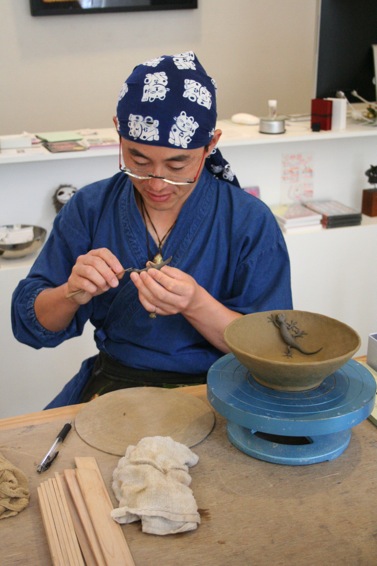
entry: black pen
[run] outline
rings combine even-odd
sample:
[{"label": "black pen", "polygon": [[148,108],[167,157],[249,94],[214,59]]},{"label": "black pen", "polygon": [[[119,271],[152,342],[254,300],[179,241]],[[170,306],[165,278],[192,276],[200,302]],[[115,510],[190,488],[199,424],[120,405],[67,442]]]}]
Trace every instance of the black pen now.
[{"label": "black pen", "polygon": [[37,472],[41,473],[49,469],[50,466],[57,456],[59,452],[58,447],[64,440],[72,427],[71,423],[66,423],[57,436],[54,442],[49,450],[40,463],[37,467]]}]

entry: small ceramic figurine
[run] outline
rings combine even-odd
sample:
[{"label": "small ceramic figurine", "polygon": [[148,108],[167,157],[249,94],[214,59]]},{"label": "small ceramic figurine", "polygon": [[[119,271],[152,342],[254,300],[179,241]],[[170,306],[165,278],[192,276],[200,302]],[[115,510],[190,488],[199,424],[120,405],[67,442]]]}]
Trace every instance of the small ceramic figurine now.
[{"label": "small ceramic figurine", "polygon": [[377,181],[377,165],[375,166],[371,165],[370,167],[365,173],[368,179],[368,182],[376,187]]},{"label": "small ceramic figurine", "polygon": [[53,203],[57,214],[61,209],[68,201],[77,191],[77,188],[71,185],[62,184],[58,187],[53,196]]}]

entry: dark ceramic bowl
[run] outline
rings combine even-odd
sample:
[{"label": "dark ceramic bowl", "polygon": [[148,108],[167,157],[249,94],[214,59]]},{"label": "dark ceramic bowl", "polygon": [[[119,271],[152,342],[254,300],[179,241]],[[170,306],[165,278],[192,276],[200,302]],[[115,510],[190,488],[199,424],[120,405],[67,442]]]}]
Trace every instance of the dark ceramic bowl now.
[{"label": "dark ceramic bowl", "polygon": [[11,259],[16,259],[21,258],[36,252],[42,247],[46,237],[46,231],[43,227],[25,225],[11,225],[1,226],[0,228],[4,228],[11,230],[15,228],[33,228],[33,239],[23,242],[14,244],[2,242],[0,238],[0,258]]},{"label": "dark ceramic bowl", "polygon": [[[284,310],[282,311],[269,311],[246,315],[230,323],[225,329],[224,338],[231,351],[239,361],[259,383],[270,388],[283,391],[301,391],[315,388],[321,384],[324,379],[342,366],[356,353],[360,346],[360,337],[351,327],[335,319],[319,314],[295,310]],[[292,347],[288,356],[288,347],[283,339],[281,331],[273,322],[277,315],[283,315],[289,326],[293,323],[290,334],[295,334],[298,330],[304,332],[303,336],[294,338],[296,343],[307,352],[319,352],[307,355]]]}]

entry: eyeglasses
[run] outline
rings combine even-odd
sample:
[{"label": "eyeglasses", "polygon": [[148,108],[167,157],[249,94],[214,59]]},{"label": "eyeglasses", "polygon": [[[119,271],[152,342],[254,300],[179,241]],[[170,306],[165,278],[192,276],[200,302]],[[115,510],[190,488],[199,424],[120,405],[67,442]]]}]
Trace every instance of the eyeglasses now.
[{"label": "eyeglasses", "polygon": [[193,179],[182,179],[182,177],[174,177],[168,178],[151,174],[146,174],[140,170],[132,170],[125,165],[122,165],[121,144],[119,146],[119,170],[131,177],[139,180],[143,180],[158,179],[163,181],[168,184],[181,186],[194,184],[198,179],[205,156],[206,148],[204,148],[202,157],[196,174]]}]

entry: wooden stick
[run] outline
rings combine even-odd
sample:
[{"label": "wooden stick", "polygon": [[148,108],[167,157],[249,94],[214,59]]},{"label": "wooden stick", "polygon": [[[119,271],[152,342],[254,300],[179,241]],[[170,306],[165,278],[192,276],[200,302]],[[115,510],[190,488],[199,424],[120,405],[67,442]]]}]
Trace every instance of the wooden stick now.
[{"label": "wooden stick", "polygon": [[65,496],[69,511],[74,527],[75,532],[85,561],[85,566],[98,566],[98,562],[95,556],[89,543],[85,532],[67,484],[65,477],[61,475],[61,483]]},{"label": "wooden stick", "polygon": [[77,468],[76,473],[79,485],[100,544],[107,566],[135,566],[133,559],[123,533],[121,526],[113,520],[110,514],[113,507],[109,502],[109,496],[105,487],[102,479],[96,470],[88,468]]},{"label": "wooden stick", "polygon": [[55,525],[60,546],[65,563],[74,566],[74,561],[69,544],[67,535],[62,517],[61,510],[58,500],[56,496],[54,484],[54,480],[55,479],[51,478],[45,482],[44,485],[51,509],[52,514]]},{"label": "wooden stick", "polygon": [[89,469],[96,470],[104,488],[104,492],[110,505],[113,509],[113,504],[109,494],[98,464],[96,458],[92,457],[75,457],[74,460],[77,468],[84,468]]},{"label": "wooden stick", "polygon": [[107,566],[95,531],[78,483],[76,475],[76,470],[70,469],[66,469],[64,472],[64,476],[66,481],[82,525],[84,531],[93,554],[95,557],[98,566]]},{"label": "wooden stick", "polygon": [[57,506],[54,496],[51,492],[52,487],[50,483],[44,482],[42,487],[45,491],[45,493],[51,512],[51,516],[53,521],[58,542],[63,562],[62,564],[69,563],[68,555],[64,541],[62,538],[61,525],[60,518],[57,511]]},{"label": "wooden stick", "polygon": [[[96,459],[93,457],[75,457],[75,464],[78,469],[82,468],[94,470],[97,472],[100,481],[103,487],[103,491],[104,495],[107,500],[109,508],[109,513],[113,508],[113,504],[104,481]],[[134,564],[132,556],[127,543],[126,539],[124,537],[124,541],[126,548],[126,553],[129,554],[130,565]],[[123,536],[124,536],[123,532],[119,524],[115,523],[116,528],[122,531]]]},{"label": "wooden stick", "polygon": [[44,484],[41,484],[37,489],[42,518],[46,534],[51,556],[54,566],[64,566],[64,562],[57,533],[46,491]]},{"label": "wooden stick", "polygon": [[61,507],[62,517],[64,526],[66,530],[69,546],[71,550],[75,566],[85,566],[83,558],[78,541],[73,522],[69,509],[63,486],[62,477],[57,473],[55,473],[55,483],[54,483],[56,494],[60,503]]}]

